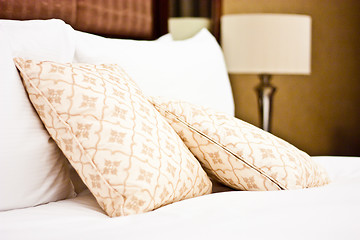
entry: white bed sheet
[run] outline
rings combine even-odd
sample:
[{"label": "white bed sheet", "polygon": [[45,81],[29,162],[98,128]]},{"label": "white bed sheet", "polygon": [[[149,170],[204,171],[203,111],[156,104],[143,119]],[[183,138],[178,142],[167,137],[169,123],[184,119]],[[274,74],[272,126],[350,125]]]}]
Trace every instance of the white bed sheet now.
[{"label": "white bed sheet", "polygon": [[110,218],[105,215],[89,192],[85,191],[75,198],[31,208],[0,212],[0,239],[129,239],[265,239],[360,239],[360,158],[340,157],[313,157],[316,161],[320,162],[328,171],[332,179],[332,183],[324,187],[301,190],[264,192],[246,192],[236,191],[216,193],[175,203],[148,213],[126,217]]}]

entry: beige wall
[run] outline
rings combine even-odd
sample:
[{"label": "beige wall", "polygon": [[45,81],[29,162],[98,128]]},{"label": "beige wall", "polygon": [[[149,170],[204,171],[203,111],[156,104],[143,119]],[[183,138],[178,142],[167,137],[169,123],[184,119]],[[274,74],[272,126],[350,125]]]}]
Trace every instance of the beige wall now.
[{"label": "beige wall", "polygon": [[[355,155],[360,156],[360,0],[223,0],[223,14],[246,13],[287,13],[306,14],[312,16],[312,72],[310,76],[301,76],[279,75],[273,76],[273,83],[277,88],[273,104],[272,133],[288,141],[312,155]],[[247,75],[230,75],[236,107],[236,116],[258,126],[259,120],[256,96],[254,88],[259,82],[257,76]]]}]

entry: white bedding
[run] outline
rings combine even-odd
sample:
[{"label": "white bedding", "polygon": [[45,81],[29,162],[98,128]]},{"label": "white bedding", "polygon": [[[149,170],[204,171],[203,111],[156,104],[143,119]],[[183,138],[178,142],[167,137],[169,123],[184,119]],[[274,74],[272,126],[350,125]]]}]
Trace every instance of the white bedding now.
[{"label": "white bedding", "polygon": [[30,208],[0,212],[0,240],[13,239],[180,239],[242,239],[360,239],[360,158],[340,157],[313,157],[328,170],[332,183],[324,187],[292,191],[254,192],[247,192],[235,191],[216,193],[175,203],[145,214],[124,217],[110,218],[105,215],[89,192],[85,190],[75,198]]}]

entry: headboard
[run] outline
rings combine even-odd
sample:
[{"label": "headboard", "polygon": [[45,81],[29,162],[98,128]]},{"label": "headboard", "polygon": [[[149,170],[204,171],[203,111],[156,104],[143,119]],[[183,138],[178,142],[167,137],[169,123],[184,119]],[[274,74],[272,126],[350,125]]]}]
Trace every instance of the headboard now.
[{"label": "headboard", "polygon": [[[167,24],[169,16],[169,0],[0,0],[0,19],[26,20],[35,19],[47,19],[56,18],[61,19],[72,26],[74,29],[107,37],[120,38],[143,39],[150,40],[155,39],[168,32]],[[211,0],[212,32],[218,40],[219,35],[221,8],[221,0]]]},{"label": "headboard", "polygon": [[99,35],[108,37],[140,39],[154,39],[166,33],[167,33],[168,5],[168,0],[0,0],[0,19],[26,20],[35,19],[47,19],[56,18],[61,19],[72,26],[74,29]]}]

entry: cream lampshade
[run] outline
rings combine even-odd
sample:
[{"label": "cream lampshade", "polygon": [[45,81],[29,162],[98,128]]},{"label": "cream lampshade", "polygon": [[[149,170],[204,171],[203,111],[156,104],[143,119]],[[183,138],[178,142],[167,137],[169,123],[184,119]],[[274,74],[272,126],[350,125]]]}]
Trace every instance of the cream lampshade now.
[{"label": "cream lampshade", "polygon": [[228,72],[236,74],[258,74],[261,80],[261,84],[257,88],[259,96],[260,111],[262,128],[270,132],[271,103],[272,96],[275,91],[275,87],[270,84],[271,75],[276,74],[299,74],[308,75],[311,71],[311,20],[310,16],[290,14],[236,14],[232,15],[224,15],[221,20],[221,40]]}]

